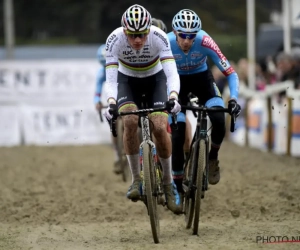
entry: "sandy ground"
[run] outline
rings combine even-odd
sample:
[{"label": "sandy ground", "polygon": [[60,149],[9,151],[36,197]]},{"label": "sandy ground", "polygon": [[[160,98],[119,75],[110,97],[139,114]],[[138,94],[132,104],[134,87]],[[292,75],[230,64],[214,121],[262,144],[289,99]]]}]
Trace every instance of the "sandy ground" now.
[{"label": "sandy ground", "polygon": [[110,146],[44,147],[28,147],[0,148],[0,249],[10,250],[25,249],[51,250],[58,249],[64,250],[93,249],[207,249],[300,249],[300,243],[263,244],[257,241],[258,237],[278,236],[300,237],[300,160],[263,153],[257,150],[242,148],[227,142],[222,147],[220,158],[222,170],[222,179],[218,185],[210,187],[202,204],[202,214],[200,228],[200,236],[193,236],[190,230],[184,229],[184,216],[176,216],[161,207],[161,244],[154,245],[148,217],[143,203],[132,203],[124,197],[129,184],[121,182],[121,178],[112,174],[112,162],[113,156]]}]

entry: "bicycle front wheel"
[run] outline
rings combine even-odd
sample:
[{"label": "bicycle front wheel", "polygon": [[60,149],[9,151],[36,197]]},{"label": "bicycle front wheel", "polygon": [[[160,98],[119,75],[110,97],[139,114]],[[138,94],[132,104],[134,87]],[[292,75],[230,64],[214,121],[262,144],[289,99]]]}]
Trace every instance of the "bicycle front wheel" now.
[{"label": "bicycle front wheel", "polygon": [[155,243],[159,243],[159,236],[160,230],[159,225],[159,221],[157,209],[157,198],[158,197],[154,196],[156,185],[156,181],[155,176],[153,159],[150,146],[148,144],[144,143],[143,148],[143,164],[144,180],[145,184],[146,202],[149,218],[150,216],[150,221],[153,238]]},{"label": "bicycle front wheel", "polygon": [[187,229],[191,228],[192,223],[194,214],[194,208],[195,204],[194,193],[192,189],[190,187],[190,182],[193,183],[192,172],[194,161],[195,151],[193,145],[191,152],[191,154],[189,158],[188,163],[185,170],[185,178],[187,181],[186,185],[187,184],[185,192],[184,207],[185,218],[186,226]]},{"label": "bicycle front wheel", "polygon": [[196,184],[195,203],[194,219],[193,228],[193,234],[196,235],[198,234],[199,223],[200,213],[201,201],[202,191],[202,187],[203,183],[202,182],[203,176],[203,172],[206,165],[206,144],[205,140],[200,140],[199,145],[198,163],[197,170]]}]

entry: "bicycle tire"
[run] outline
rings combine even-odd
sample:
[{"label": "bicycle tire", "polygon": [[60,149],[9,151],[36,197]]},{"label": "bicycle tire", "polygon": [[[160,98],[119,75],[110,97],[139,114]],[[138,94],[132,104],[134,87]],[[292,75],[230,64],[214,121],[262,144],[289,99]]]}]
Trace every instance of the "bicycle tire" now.
[{"label": "bicycle tire", "polygon": [[159,235],[160,231],[159,220],[157,210],[157,199],[158,198],[153,195],[156,182],[154,168],[153,160],[150,146],[148,144],[144,143],[142,147],[143,147],[143,170],[145,186],[146,200],[147,204],[146,202],[149,218],[150,216],[150,221],[153,238],[155,243],[159,243]]},{"label": "bicycle tire", "polygon": [[123,181],[126,182],[130,179],[130,173],[127,159],[125,155],[123,141],[123,124],[122,119],[119,119],[117,122],[117,139],[118,155],[120,163],[121,172]]},{"label": "bicycle tire", "polygon": [[206,165],[206,141],[202,139],[201,139],[199,143],[199,148],[197,172],[196,183],[195,202],[194,220],[193,225],[193,233],[194,235],[198,235],[199,224],[200,212],[202,191],[202,187],[203,183],[202,184],[203,172]]},{"label": "bicycle tire", "polygon": [[[185,192],[185,201],[184,205],[186,228],[189,229],[190,229],[192,224],[194,215],[195,199],[193,190],[188,190],[188,192]],[[186,179],[187,177],[190,182],[193,182],[193,177],[192,175],[193,167],[192,167],[195,161],[194,156],[195,158],[195,149],[194,151],[195,143],[192,147],[191,154],[188,161],[187,168],[185,173]]]}]

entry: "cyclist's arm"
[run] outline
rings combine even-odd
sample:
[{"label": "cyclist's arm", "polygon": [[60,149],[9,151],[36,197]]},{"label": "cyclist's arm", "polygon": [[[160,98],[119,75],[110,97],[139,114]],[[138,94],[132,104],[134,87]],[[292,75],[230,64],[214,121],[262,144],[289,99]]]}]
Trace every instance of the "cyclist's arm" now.
[{"label": "cyclist's arm", "polygon": [[228,81],[230,92],[230,98],[235,100],[238,98],[239,90],[239,79],[237,74],[219,48],[215,41],[206,33],[203,36],[201,44],[204,50],[208,56],[212,59],[215,64],[219,69],[226,77]]},{"label": "cyclist's arm", "polygon": [[170,97],[175,97],[177,100],[180,89],[180,80],[175,61],[172,53],[170,44],[169,40],[167,36],[164,32],[160,32],[157,41],[160,51],[160,60],[162,64],[163,69],[167,78],[167,86]]},{"label": "cyclist's arm", "polygon": [[101,102],[101,96],[103,84],[105,81],[105,68],[103,67],[101,68],[100,68],[97,74],[96,87],[96,89],[94,99],[94,103],[96,104],[100,102]]},{"label": "cyclist's arm", "polygon": [[118,50],[117,48],[118,44],[117,40],[118,40],[117,36],[114,32],[109,35],[107,40],[106,43],[106,74],[107,94],[107,98],[108,96],[107,102],[110,103],[116,103],[117,98],[118,86],[117,80],[118,70]]}]

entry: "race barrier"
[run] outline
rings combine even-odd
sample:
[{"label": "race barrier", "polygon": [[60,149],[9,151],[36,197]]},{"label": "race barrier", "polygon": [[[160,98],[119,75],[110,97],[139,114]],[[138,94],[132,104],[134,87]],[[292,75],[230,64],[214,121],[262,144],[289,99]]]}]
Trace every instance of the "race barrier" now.
[{"label": "race barrier", "polygon": [[96,60],[55,60],[33,61],[13,61],[1,62],[0,68],[0,146],[14,146],[23,144],[28,145],[70,145],[85,144],[110,143],[110,133],[108,123],[100,123],[99,116],[95,109],[93,101],[95,89],[96,74],[100,66]]},{"label": "race barrier", "polygon": [[[291,81],[287,81],[272,85],[268,85],[264,91],[254,91],[244,87],[240,87],[240,97],[238,101],[241,105],[243,110],[240,117],[237,119],[236,130],[234,134],[227,134],[230,140],[242,146],[247,146],[257,148],[266,151],[270,151],[279,154],[283,154],[300,157],[300,90],[295,90]],[[279,97],[279,93],[283,92],[284,90],[286,93],[284,97]],[[228,91],[226,95],[228,99]]]},{"label": "race barrier", "polygon": [[[70,145],[87,144],[110,143],[110,132],[107,122],[100,123],[99,116],[95,109],[93,101],[97,71],[101,67],[96,60],[83,60],[47,60],[5,61],[0,63],[0,146],[35,145]],[[291,81],[266,86],[265,91],[253,91],[241,85],[239,102],[242,107],[242,112],[236,123],[236,132],[227,134],[228,138],[239,145],[252,147],[267,151],[271,151],[278,154],[285,154],[295,156],[300,156],[300,90],[295,90]],[[196,125],[196,121],[191,112],[187,112],[192,124],[193,132]],[[278,93],[286,91],[286,97],[278,100]],[[228,88],[223,95],[224,100],[228,100]],[[104,95],[102,100],[107,100]],[[105,93],[105,84],[103,93]]]}]

